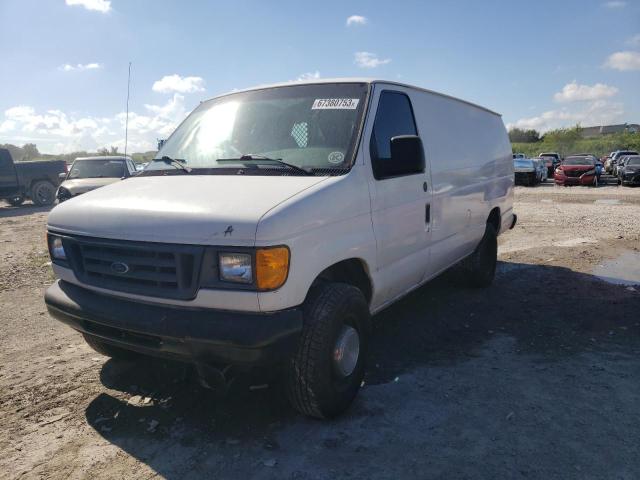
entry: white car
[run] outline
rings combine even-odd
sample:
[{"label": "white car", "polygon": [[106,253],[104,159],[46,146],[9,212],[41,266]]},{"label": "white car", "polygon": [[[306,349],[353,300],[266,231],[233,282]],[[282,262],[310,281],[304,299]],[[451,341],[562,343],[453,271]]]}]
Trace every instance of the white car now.
[{"label": "white car", "polygon": [[490,286],[496,267],[497,236],[516,224],[512,206],[514,176],[510,143],[500,115],[470,103],[424,89],[387,81],[356,79],[290,83],[232,93],[201,103],[167,140],[157,157],[142,173],[125,182],[113,184],[55,207],[48,218],[48,244],[57,280],[45,293],[49,313],[82,333],[94,350],[116,358],[136,353],[180,359],[194,364],[204,385],[218,387],[237,372],[258,367],[264,373],[283,375],[291,404],[302,413],[322,419],[340,414],[350,405],[363,382],[371,316],[462,260],[471,286]]}]

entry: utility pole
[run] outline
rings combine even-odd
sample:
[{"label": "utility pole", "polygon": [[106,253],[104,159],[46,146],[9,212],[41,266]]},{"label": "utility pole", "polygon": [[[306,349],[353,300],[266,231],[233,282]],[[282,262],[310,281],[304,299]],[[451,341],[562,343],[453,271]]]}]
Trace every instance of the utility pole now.
[{"label": "utility pole", "polygon": [[128,136],[128,130],[129,108],[130,89],[131,67],[132,63],[129,61],[128,72],[127,95],[126,106],[126,110],[125,133],[125,142],[124,155],[127,156]]}]

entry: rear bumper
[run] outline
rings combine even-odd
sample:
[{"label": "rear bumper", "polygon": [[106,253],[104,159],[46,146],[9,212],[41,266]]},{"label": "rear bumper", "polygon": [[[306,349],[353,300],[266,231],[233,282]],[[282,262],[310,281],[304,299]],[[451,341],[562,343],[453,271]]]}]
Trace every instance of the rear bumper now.
[{"label": "rear bumper", "polygon": [[288,358],[295,350],[302,326],[302,314],[300,309],[290,309],[268,314],[213,310],[145,304],[99,294],[66,282],[59,280],[46,290],[45,300],[49,313],[58,320],[83,333],[91,335],[107,343],[144,354],[169,358],[188,362],[221,365],[234,365],[242,367],[266,366],[279,363]]},{"label": "rear bumper", "polygon": [[515,172],[514,177],[515,175],[515,185],[530,185],[534,183],[537,179],[536,172]]}]

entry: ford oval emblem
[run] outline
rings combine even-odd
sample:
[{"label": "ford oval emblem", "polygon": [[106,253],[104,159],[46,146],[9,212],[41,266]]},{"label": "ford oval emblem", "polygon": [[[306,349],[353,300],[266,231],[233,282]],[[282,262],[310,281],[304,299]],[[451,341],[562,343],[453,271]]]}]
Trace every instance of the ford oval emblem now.
[{"label": "ford oval emblem", "polygon": [[120,262],[113,262],[110,266],[111,271],[112,271],[117,274],[124,274],[128,272],[129,271],[129,267],[126,263]]}]

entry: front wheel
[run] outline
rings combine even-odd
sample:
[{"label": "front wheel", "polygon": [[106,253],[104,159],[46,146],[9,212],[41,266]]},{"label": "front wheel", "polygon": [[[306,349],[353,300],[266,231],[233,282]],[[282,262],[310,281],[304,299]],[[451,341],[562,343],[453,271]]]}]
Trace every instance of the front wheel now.
[{"label": "front wheel", "polygon": [[23,204],[25,200],[24,196],[20,195],[13,197],[8,199],[8,203],[11,205],[15,207],[19,206]]},{"label": "front wheel", "polygon": [[304,324],[297,351],[289,363],[286,373],[286,388],[287,396],[292,406],[301,413],[312,417],[324,419],[334,417],[342,413],[348,408],[359,391],[365,372],[365,361],[370,327],[369,308],[363,293],[357,288],[347,284],[326,282],[313,288],[304,304]]}]

